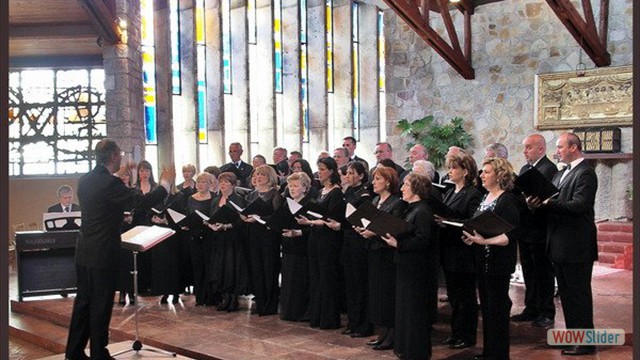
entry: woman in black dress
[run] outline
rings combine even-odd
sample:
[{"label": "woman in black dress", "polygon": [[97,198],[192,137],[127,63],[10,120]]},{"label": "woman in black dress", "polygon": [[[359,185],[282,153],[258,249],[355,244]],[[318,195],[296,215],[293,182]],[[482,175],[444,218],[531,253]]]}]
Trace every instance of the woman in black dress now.
[{"label": "woman in black dress", "polygon": [[[369,287],[369,301],[370,321],[381,328],[381,332],[377,338],[366,343],[371,346],[376,350],[385,350],[392,349],[394,344],[395,306],[396,280],[396,267],[394,263],[394,250],[383,240],[372,232],[363,228],[355,228],[361,235],[368,239],[366,245],[368,249]],[[378,195],[373,198],[372,202],[379,210],[402,218],[407,205],[397,196],[399,179],[395,169],[382,166],[378,166],[373,172],[372,189]]]},{"label": "woman in black dress", "polygon": [[[278,280],[281,262],[280,257],[280,234],[275,234],[253,217],[241,215],[241,219],[248,224],[249,232],[250,269],[254,299],[256,304],[255,313],[261,316],[278,314],[279,290]],[[270,206],[273,211],[280,207],[283,200],[279,192],[278,179],[274,169],[267,165],[262,165],[254,169],[253,180],[256,189],[247,195],[247,205],[259,198]],[[261,216],[263,220],[267,220],[269,216]]]},{"label": "woman in black dress", "polygon": [[[181,213],[185,213],[187,199],[196,192],[194,176],[196,175],[196,169],[194,165],[190,164],[187,164],[182,167],[182,172],[184,180],[181,184],[176,185],[176,198],[172,206],[177,211]],[[180,232],[176,235],[180,237],[181,271],[181,283],[185,290],[185,294],[190,295],[190,287],[193,286],[193,277],[190,253],[190,243],[184,232]]]},{"label": "woman in black dress", "polygon": [[[130,304],[135,304],[135,298],[133,286],[133,280],[131,272],[133,265],[133,256],[131,251],[123,248],[120,248],[120,268],[118,281],[119,297],[118,303],[121,305],[126,305],[126,296],[128,292]],[[133,227],[133,217],[131,211],[125,212],[125,215],[122,224],[122,228],[121,232],[123,233],[129,230]],[[120,176],[121,181],[122,180],[126,187],[131,188],[133,187],[131,176],[132,174],[130,169],[126,169]]]},{"label": "woman in black dress", "polygon": [[[341,333],[355,338],[371,336],[373,332],[373,325],[369,319],[368,299],[369,295],[367,251],[365,244],[366,240],[361,236],[345,221],[342,225],[344,241],[341,256],[344,269],[346,299],[347,303],[347,316],[348,320],[347,329]],[[345,181],[347,188],[344,195],[346,202],[358,209],[363,203],[371,201],[371,197],[365,185],[368,181],[368,176],[365,166],[359,162],[352,162],[347,167]]]},{"label": "woman in black dress", "polygon": [[[450,323],[451,327],[451,334],[442,343],[453,349],[459,349],[472,346],[476,343],[478,311],[476,291],[476,281],[474,264],[473,249],[463,243],[461,239],[462,233],[461,229],[456,227],[441,225],[440,233],[441,261],[444,272],[447,289],[447,294],[452,311]],[[482,195],[476,188],[477,166],[474,159],[470,155],[460,153],[448,157],[446,161],[449,180],[456,185],[446,192],[443,201],[447,206],[447,214],[436,215],[436,219],[440,224],[443,219],[458,220],[462,221],[472,218],[480,203]]]},{"label": "woman in black dress", "polygon": [[[208,288],[207,278],[208,278],[207,270],[208,264],[211,258],[211,244],[207,240],[204,224],[193,228],[183,227],[182,230],[187,231],[189,240],[192,268],[194,279],[194,288],[193,292],[195,296],[196,306],[214,305],[215,300]],[[210,190],[214,183],[218,183],[212,175],[208,173],[200,173],[196,178],[196,186],[197,192],[188,198],[186,208],[187,215],[192,214],[197,210],[205,214],[209,213],[211,207],[212,195]]]},{"label": "woman in black dress", "polygon": [[[209,240],[213,242],[212,256],[210,270],[211,287],[213,292],[222,294],[222,301],[218,306],[217,310],[230,312],[238,310],[238,296],[249,294],[249,276],[248,257],[245,239],[244,223],[238,218],[235,222],[207,224],[214,233]],[[245,200],[234,191],[238,179],[235,174],[230,172],[224,172],[218,176],[220,193],[211,202],[210,216],[214,216],[223,206],[230,206],[229,201],[241,207],[245,207]]]},{"label": "woman in black dress", "polygon": [[409,233],[400,235],[396,238],[388,234],[382,238],[390,246],[396,249],[396,303],[394,351],[399,358],[409,360],[427,360],[431,358],[431,326],[433,322],[427,303],[430,288],[437,282],[437,262],[425,261],[430,252],[436,251],[435,224],[432,211],[425,201],[429,196],[431,185],[429,178],[425,175],[413,172],[405,177],[402,188],[402,198],[408,204],[403,219],[413,228]]},{"label": "woman in black dress", "polygon": [[[328,329],[336,329],[340,327],[340,310],[341,306],[340,296],[341,292],[340,285],[340,255],[342,244],[342,234],[340,230],[340,223],[334,222],[329,223],[319,219],[310,220],[304,216],[299,218],[299,224],[311,226],[308,249],[309,259],[310,293],[310,326],[315,328]],[[334,158],[328,157],[317,161],[319,179],[323,187],[317,200],[318,204],[329,211],[344,201],[341,189],[337,166]]]},{"label": "woman in black dress", "polygon": [[513,168],[507,160],[500,158],[486,158],[483,162],[481,177],[483,186],[488,192],[483,198],[476,212],[476,216],[485,211],[492,211],[517,228],[513,230],[490,238],[486,238],[474,231],[473,234],[463,230],[463,241],[468,245],[472,245],[474,252],[483,324],[483,352],[476,359],[508,359],[510,345],[509,332],[510,312],[512,304],[509,294],[509,283],[511,275],[515,270],[517,250],[517,243],[519,220],[519,207],[510,190],[513,186],[514,177]]},{"label": "woman in black dress", "polygon": [[[302,229],[283,229],[282,238],[282,276],[280,302],[280,318],[289,321],[309,321],[309,272],[308,249],[309,228]],[[305,172],[295,172],[287,178],[288,191],[290,198],[303,206],[313,199],[307,194],[311,186],[311,180]],[[283,206],[288,208],[288,204],[284,202]]]}]

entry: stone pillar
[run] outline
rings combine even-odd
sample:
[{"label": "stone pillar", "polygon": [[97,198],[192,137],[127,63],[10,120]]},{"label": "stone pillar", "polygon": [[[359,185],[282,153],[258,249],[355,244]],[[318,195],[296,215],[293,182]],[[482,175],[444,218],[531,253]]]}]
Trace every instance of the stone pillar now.
[{"label": "stone pillar", "polygon": [[172,88],[171,51],[170,7],[167,0],[154,0],[154,26],[155,48],[156,86],[157,132],[158,140],[158,161],[159,167],[168,167],[174,164],[174,154]]},{"label": "stone pillar", "polygon": [[224,148],[225,150],[230,142],[239,142],[243,144],[247,144],[249,139],[248,134],[249,130],[248,95],[248,67],[247,44],[246,27],[247,29],[246,9],[246,5],[245,1],[239,0],[232,0],[231,3],[231,49],[232,73],[232,95],[226,99],[224,110],[225,128],[224,135],[225,139]]},{"label": "stone pillar", "polygon": [[252,151],[250,155],[263,154],[270,163],[272,151],[276,144],[276,111],[274,84],[274,60],[273,19],[271,0],[256,0],[256,45],[249,45],[252,49],[249,63],[250,69],[250,89],[252,93],[254,108],[250,109],[255,112],[254,116],[257,127],[250,130],[255,132],[251,137],[253,150],[258,149],[256,154]]},{"label": "stone pillar", "polygon": [[364,3],[360,3],[359,8],[360,12],[359,17],[359,32],[360,50],[359,54],[360,62],[359,72],[360,118],[360,133],[355,135],[358,142],[358,155],[366,160],[371,164],[375,164],[375,158],[372,153],[378,140],[379,128],[379,102],[378,83],[379,79],[378,68],[377,20],[378,10],[376,6]]},{"label": "stone pillar", "polygon": [[308,0],[308,55],[309,83],[308,87],[309,93],[309,113],[310,141],[309,148],[310,154],[304,154],[306,158],[314,162],[319,152],[328,148],[327,125],[326,61],[326,38],[325,15],[325,0]]},{"label": "stone pillar", "polygon": [[334,46],[334,110],[334,128],[328,130],[332,133],[329,137],[330,154],[334,148],[341,146],[342,137],[353,135],[353,105],[352,101],[353,93],[352,38],[352,29],[351,25],[352,19],[352,6],[350,0],[334,0],[334,8],[333,12],[334,28],[333,40]]},{"label": "stone pillar", "polygon": [[173,95],[173,112],[175,132],[174,137],[175,144],[181,144],[176,149],[175,159],[178,166],[190,163],[195,165],[198,171],[207,164],[199,164],[197,144],[197,67],[195,36],[195,0],[179,0],[180,47],[181,77],[181,95]]},{"label": "stone pillar", "polygon": [[140,49],[141,45],[140,22],[140,0],[116,0],[116,15],[127,20],[128,26],[126,44],[108,45],[103,45],[103,53],[105,77],[105,93],[107,128],[107,134],[109,138],[117,142],[121,149],[129,154],[133,154],[135,148],[144,150],[145,142],[142,73],[142,59]]},{"label": "stone pillar", "polygon": [[224,142],[224,98],[223,93],[221,31],[221,10],[219,1],[204,1],[205,11],[206,71],[207,111],[208,135],[208,154],[211,164],[224,164],[225,160],[226,148]]},{"label": "stone pillar", "polygon": [[299,2],[296,0],[283,0],[282,4],[283,58],[283,84],[284,90],[282,96],[282,103],[285,110],[279,120],[283,125],[284,130],[283,137],[283,142],[289,151],[297,150],[302,151],[302,131],[300,97],[300,39]]}]

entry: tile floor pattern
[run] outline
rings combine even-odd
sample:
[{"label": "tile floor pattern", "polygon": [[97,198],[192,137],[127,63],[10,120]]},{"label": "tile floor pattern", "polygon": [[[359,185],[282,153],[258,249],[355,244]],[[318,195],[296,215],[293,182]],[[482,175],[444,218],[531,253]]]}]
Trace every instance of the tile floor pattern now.
[{"label": "tile floor pattern", "polygon": [[[139,311],[140,335],[145,344],[176,351],[182,355],[198,359],[248,360],[285,359],[308,360],[347,359],[360,360],[396,358],[391,351],[376,352],[364,345],[365,339],[354,339],[340,334],[340,330],[319,330],[310,328],[306,323],[295,323],[283,321],[276,316],[261,317],[249,314],[246,304],[241,311],[232,313],[220,312],[211,307],[195,307],[193,296],[182,296],[181,304],[159,305],[159,297],[143,297]],[[605,271],[594,271],[593,287],[595,308],[594,312],[596,328],[620,328],[631,334],[632,328],[632,273],[628,271],[611,272]],[[546,330],[533,327],[526,323],[511,323],[511,359],[567,359],[560,355],[560,350],[546,345]],[[439,303],[439,321],[432,332],[433,359],[471,359],[481,351],[482,332],[478,334],[478,346],[469,349],[453,350],[437,344],[448,335],[448,323],[450,311],[447,303]],[[68,323],[73,300],[54,297],[46,300],[27,299],[25,303],[16,305],[62,324]],[[113,343],[133,338],[135,330],[132,306],[115,306],[111,323]],[[10,341],[11,355],[10,360],[35,359],[50,356],[51,352],[28,344],[14,337]],[[582,359],[632,359],[632,346],[601,347],[597,355],[580,357]],[[521,312],[525,286],[514,284],[509,292],[514,303],[512,313]],[[559,298],[557,304],[556,328],[565,328]],[[17,299],[15,275],[11,280],[12,299]],[[23,321],[20,314],[10,313],[10,323]],[[442,297],[445,291],[440,289]]]}]

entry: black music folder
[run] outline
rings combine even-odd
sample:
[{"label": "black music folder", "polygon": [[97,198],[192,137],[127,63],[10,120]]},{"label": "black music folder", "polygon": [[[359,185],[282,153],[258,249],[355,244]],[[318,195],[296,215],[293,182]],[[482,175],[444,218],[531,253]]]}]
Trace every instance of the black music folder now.
[{"label": "black music folder", "polygon": [[542,201],[556,196],[559,192],[558,188],[550,181],[538,170],[534,166],[517,177],[514,183],[517,188],[521,190],[524,194],[537,197]]},{"label": "black music folder", "polygon": [[508,232],[514,229],[516,227],[497,215],[492,211],[485,211],[474,217],[463,222],[457,222],[448,220],[444,220],[443,223],[451,226],[462,227],[462,229],[472,234],[474,230],[484,237],[489,238]]},{"label": "black music folder", "polygon": [[203,225],[204,218],[195,212],[188,215],[183,214],[170,208],[167,208],[166,211],[168,215],[167,218],[169,222],[170,226],[179,228],[186,227],[190,229],[196,228]]},{"label": "black music folder", "polygon": [[275,232],[280,233],[285,229],[300,229],[301,227],[297,222],[295,217],[296,213],[299,213],[303,206],[299,204],[290,198],[286,198],[288,206],[280,206],[272,215],[266,222],[266,226],[270,229]]},{"label": "black music folder", "polygon": [[341,201],[336,204],[330,209],[328,209],[324,206],[320,204],[310,202],[305,205],[306,211],[306,215],[309,215],[317,219],[321,219],[325,221],[332,220],[339,222],[342,222],[345,218],[346,202]]},{"label": "black music folder", "polygon": [[452,217],[452,210],[440,199],[431,194],[427,197],[426,201],[433,211],[433,213],[442,217]]},{"label": "black music folder", "polygon": [[208,223],[213,224],[217,223],[224,224],[230,224],[236,222],[239,218],[239,213],[230,207],[230,206],[226,204],[217,209],[217,210],[207,221]]},{"label": "black music folder", "polygon": [[438,183],[432,182],[432,185],[442,192],[442,194],[446,193],[449,189],[455,187],[455,183],[454,183],[449,180],[445,180],[441,183]]},{"label": "black music folder", "polygon": [[236,211],[246,216],[253,215],[257,215],[261,217],[270,215],[274,211],[271,205],[265,202],[265,201],[258,197],[247,205],[247,206],[243,208],[236,204],[232,201],[228,201],[228,204],[232,206]]},{"label": "black music folder", "polygon": [[379,211],[378,215],[367,224],[365,220],[363,223],[367,229],[382,237],[389,233],[397,239],[408,233],[412,230],[412,226],[399,217],[380,211]]},{"label": "black music folder", "polygon": [[377,216],[378,216],[379,210],[370,202],[366,202],[356,209],[350,204],[346,204],[347,210],[347,215],[346,219],[353,225],[359,227],[365,227],[361,220],[365,219],[369,221]]}]

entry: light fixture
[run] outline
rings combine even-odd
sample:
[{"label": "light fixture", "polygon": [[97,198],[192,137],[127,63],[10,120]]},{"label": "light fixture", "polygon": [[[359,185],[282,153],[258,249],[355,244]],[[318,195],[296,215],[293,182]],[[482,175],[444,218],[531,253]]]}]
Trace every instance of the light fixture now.
[{"label": "light fixture", "polygon": [[449,3],[455,3],[453,4],[458,3],[462,0],[448,0],[451,2]]},{"label": "light fixture", "polygon": [[127,20],[119,16],[115,18],[115,22],[118,27],[122,30],[126,30],[128,25]]}]

